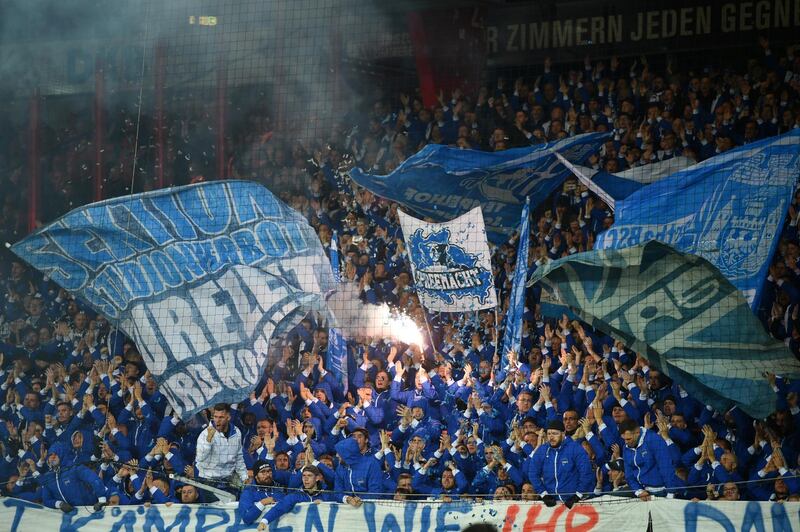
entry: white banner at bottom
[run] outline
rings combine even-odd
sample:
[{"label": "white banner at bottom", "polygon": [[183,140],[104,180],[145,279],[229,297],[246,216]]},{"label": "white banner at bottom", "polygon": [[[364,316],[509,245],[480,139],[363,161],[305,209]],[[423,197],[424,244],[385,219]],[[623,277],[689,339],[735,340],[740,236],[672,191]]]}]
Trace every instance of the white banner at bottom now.
[{"label": "white banner at bottom", "polygon": [[670,530],[692,532],[715,532],[754,531],[761,532],[780,531],[785,532],[800,531],[800,502],[778,503],[750,501],[716,501],[711,503],[660,499],[649,503],[654,532]]},{"label": "white banner at bottom", "polygon": [[[356,509],[347,505],[328,503],[299,505],[268,528],[274,532],[432,532],[459,531],[471,524],[490,523],[503,532],[520,532],[532,530],[544,530],[556,532],[645,530],[648,522],[648,505],[637,500],[603,497],[568,509],[562,504],[549,508],[540,503],[504,502],[470,503],[429,503],[369,502]],[[235,506],[215,505],[127,506],[109,507],[95,514],[87,507],[68,514],[16,499],[0,499],[0,531],[56,531],[159,531],[226,531],[253,530],[257,526],[243,524]]]}]

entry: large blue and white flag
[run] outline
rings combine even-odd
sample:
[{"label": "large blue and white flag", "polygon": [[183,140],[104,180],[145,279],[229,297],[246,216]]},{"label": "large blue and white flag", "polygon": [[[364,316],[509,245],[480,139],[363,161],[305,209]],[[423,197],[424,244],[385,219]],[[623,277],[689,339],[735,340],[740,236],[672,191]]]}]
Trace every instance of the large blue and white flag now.
[{"label": "large blue and white flag", "polygon": [[628,169],[622,172],[612,173],[597,170],[572,163],[559,154],[555,154],[559,159],[577,178],[608,205],[614,211],[617,203],[640,189],[646,186],[693,165],[694,161],[686,157],[676,157],[662,161]]},{"label": "large blue and white flag", "polygon": [[800,376],[800,363],[784,345],[767,335],[758,319],[753,315],[741,293],[705,259],[683,252],[656,241],[620,250],[596,250],[572,255],[541,266],[532,274],[529,284],[538,283],[558,303],[566,306],[592,327],[619,340],[636,352],[643,354],[655,368],[665,373],[694,397],[722,412],[737,405],[754,418],[762,419],[774,411],[776,396],[763,375],[764,371],[777,372],[791,378]]},{"label": "large blue and white flag", "polygon": [[184,418],[216,402],[236,402],[246,397],[261,377],[271,338],[288,333],[310,310],[325,310],[324,295],[335,288],[331,267],[316,234],[304,218],[255,182],[218,181],[118,198],[78,208],[11,247],[15,253],[114,322],[137,343],[148,368],[178,415]]},{"label": "large blue and white flag", "polygon": [[491,260],[481,208],[477,206],[466,214],[446,223],[428,223],[399,211],[401,225],[414,277],[416,290],[422,305],[430,311],[465,312],[496,307],[497,303],[494,287]]},{"label": "large blue and white flag", "polygon": [[534,147],[519,148],[497,152],[466,150],[430,144],[398,166],[390,175],[382,176],[368,174],[357,168],[351,169],[350,176],[359,185],[381,197],[396,201],[419,215],[430,217],[435,223],[450,220],[478,206],[482,207],[489,240],[497,244],[504,242],[516,229],[524,202],[529,196],[534,207],[545,200],[570,173],[555,156],[556,151],[573,163],[584,164],[592,154],[596,153],[609,135],[604,133],[590,133]]},{"label": "large blue and white flag", "polygon": [[519,355],[521,346],[523,327],[523,318],[525,307],[525,297],[528,268],[530,225],[530,204],[527,200],[522,212],[519,230],[520,232],[510,302],[506,317],[506,327],[503,342],[502,367],[506,367],[508,351],[512,350]]},{"label": "large blue and white flag", "polygon": [[786,134],[747,145],[716,156],[641,189],[617,204],[614,226],[597,236],[595,249],[620,249],[655,239],[671,245],[677,249],[704,257],[741,291],[753,310],[758,306],[770,259],[774,251],[800,170],[800,130],[795,129]]}]

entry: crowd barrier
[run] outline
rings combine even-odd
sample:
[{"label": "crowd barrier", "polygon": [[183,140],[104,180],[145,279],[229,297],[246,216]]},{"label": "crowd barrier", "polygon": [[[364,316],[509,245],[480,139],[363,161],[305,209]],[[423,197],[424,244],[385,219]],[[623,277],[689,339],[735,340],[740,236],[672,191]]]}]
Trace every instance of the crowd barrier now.
[{"label": "crowd barrier", "polygon": [[[549,508],[540,503],[504,502],[403,503],[388,501],[364,503],[360,508],[335,503],[301,504],[268,528],[273,532],[455,532],[475,523],[491,523],[503,532],[563,531],[568,532],[613,531],[645,531],[651,518],[653,532],[681,530],[691,531],[800,531],[800,503],[724,502],[693,502],[663,499],[645,503],[638,500],[603,497],[567,509],[564,505]],[[90,507],[68,514],[16,499],[2,498],[0,504],[0,530],[81,531],[219,531],[253,530],[257,526],[243,524],[234,505],[166,505],[110,507],[95,513]]]}]

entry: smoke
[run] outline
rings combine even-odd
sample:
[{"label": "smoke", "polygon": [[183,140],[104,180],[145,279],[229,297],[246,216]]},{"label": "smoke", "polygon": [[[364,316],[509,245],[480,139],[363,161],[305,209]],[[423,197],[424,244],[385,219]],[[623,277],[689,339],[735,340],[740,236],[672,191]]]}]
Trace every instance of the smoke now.
[{"label": "smoke", "polygon": [[[231,23],[238,31],[255,37],[250,41],[233,43],[225,52],[229,82],[258,84],[266,89],[266,95],[271,101],[270,122],[275,134],[273,140],[289,145],[300,144],[311,154],[316,147],[343,140],[342,130],[354,125],[345,123],[350,111],[364,100],[363,90],[368,84],[365,76],[346,68],[347,58],[352,51],[368,48],[364,43],[373,40],[380,32],[387,17],[369,2],[350,0],[275,0],[260,4],[257,13],[246,13],[244,18]],[[263,147],[254,143],[246,148],[246,156]]]},{"label": "smoke", "polygon": [[357,338],[361,337],[381,339],[390,339],[408,344],[415,344],[422,347],[424,342],[422,334],[416,323],[409,316],[393,314],[387,305],[373,305],[364,303],[358,298],[359,292],[356,283],[340,283],[339,290],[330,296],[327,300],[328,309],[333,315],[335,319],[335,325],[347,338]]},{"label": "smoke", "polygon": [[2,2],[0,13],[0,86],[25,97],[37,89],[42,95],[92,94],[97,59],[104,65],[108,90],[133,90],[142,86],[147,97],[153,90],[156,50],[160,46],[167,55],[165,79],[167,87],[193,93],[213,93],[222,70],[230,90],[245,86],[263,90],[263,106],[271,108],[272,122],[283,138],[308,145],[318,139],[328,140],[335,124],[342,120],[357,96],[343,74],[342,58],[351,50],[364,50],[386,27],[388,16],[380,11],[378,2],[358,2],[354,0],[274,0],[267,2],[242,2],[238,0],[75,0],[67,3],[55,0],[27,0],[23,2]]},{"label": "smoke", "polygon": [[[43,96],[91,94],[94,90],[94,74],[97,61],[105,62],[109,68],[109,78],[115,86],[122,80],[138,83],[141,77],[142,57],[146,58],[151,47],[145,40],[152,1],[78,0],[63,2],[55,0],[27,0],[23,2],[3,2],[0,8],[0,87],[20,97],[27,97],[36,90]],[[156,39],[160,36],[155,27],[150,35]]]}]

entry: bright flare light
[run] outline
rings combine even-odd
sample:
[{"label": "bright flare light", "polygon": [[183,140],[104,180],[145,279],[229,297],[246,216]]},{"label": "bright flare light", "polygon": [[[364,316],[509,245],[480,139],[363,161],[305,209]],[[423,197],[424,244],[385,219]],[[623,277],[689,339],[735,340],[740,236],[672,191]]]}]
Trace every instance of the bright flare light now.
[{"label": "bright flare light", "polygon": [[387,305],[381,305],[380,310],[384,317],[383,321],[388,330],[385,334],[385,337],[390,337],[406,344],[415,344],[421,348],[424,347],[423,341],[423,337],[419,328],[413,320],[408,315],[393,315]]},{"label": "bright flare light", "polygon": [[419,328],[412,318],[407,315],[392,312],[388,305],[375,305],[363,303],[359,298],[359,289],[355,283],[341,283],[337,291],[329,295],[327,302],[328,309],[336,318],[336,326],[346,338],[357,338],[362,337],[380,339],[390,339],[407,344],[415,344],[424,349],[423,336]]}]

